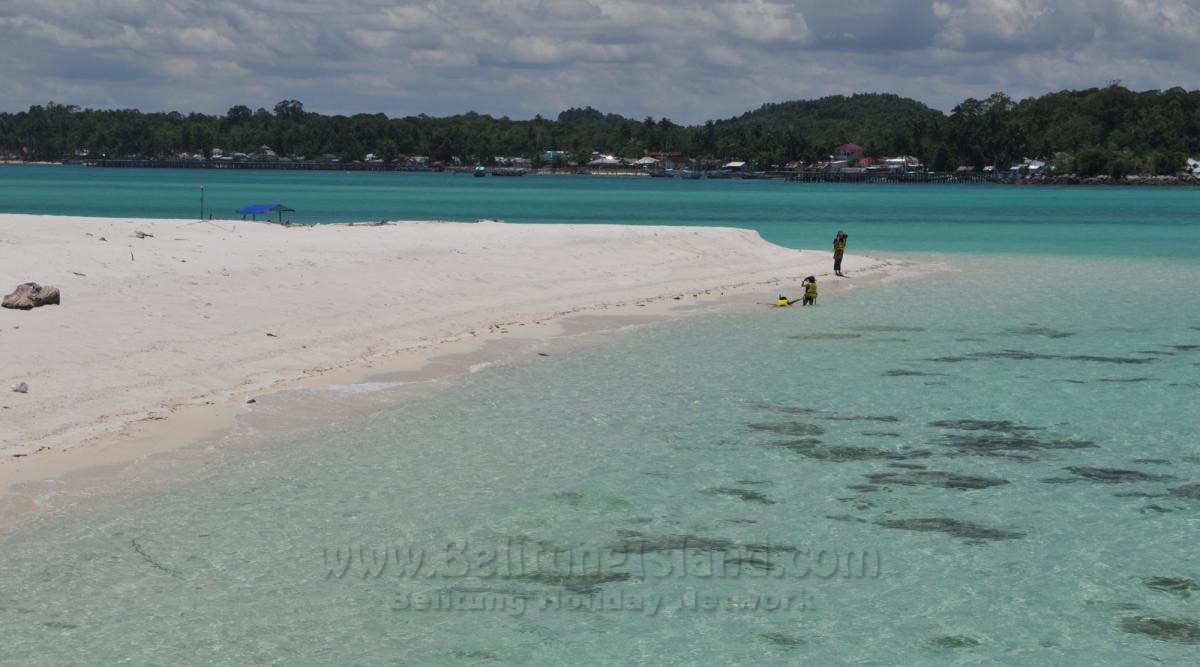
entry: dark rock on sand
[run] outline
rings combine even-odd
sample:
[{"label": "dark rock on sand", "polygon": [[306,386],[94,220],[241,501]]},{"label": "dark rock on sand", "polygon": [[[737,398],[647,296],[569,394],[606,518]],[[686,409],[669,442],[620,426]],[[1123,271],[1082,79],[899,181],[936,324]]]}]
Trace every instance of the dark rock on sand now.
[{"label": "dark rock on sand", "polygon": [[808,333],[789,336],[789,338],[797,340],[843,340],[864,338],[862,334],[846,333]]},{"label": "dark rock on sand", "polygon": [[898,417],[887,415],[882,416],[866,415],[840,415],[812,408],[799,406],[788,406],[761,404],[754,407],[763,410],[767,410],[792,415],[803,415],[818,419],[834,421],[863,421],[886,422],[891,423],[900,421]]},{"label": "dark rock on sand", "polygon": [[577,574],[552,571],[545,571],[539,570],[510,578],[540,585],[561,587],[569,591],[579,593],[587,593],[594,592],[601,585],[629,580],[634,577],[629,573],[621,572],[598,572]]},{"label": "dark rock on sand", "polygon": [[623,541],[607,546],[611,550],[629,553],[643,553],[655,551],[663,552],[687,549],[711,551],[726,551],[736,548],[737,544],[732,539],[705,537],[687,534],[674,534],[646,535],[632,531],[624,531],[622,535]]},{"label": "dark rock on sand", "polygon": [[815,438],[804,438],[784,441],[774,441],[766,443],[764,446],[781,448],[790,450],[799,453],[804,453],[813,448],[820,445],[822,441]]},{"label": "dark rock on sand", "polygon": [[773,645],[785,648],[796,648],[806,644],[805,640],[780,633],[761,633],[757,636]]},{"label": "dark rock on sand", "polygon": [[1094,448],[1095,444],[1089,441],[1065,440],[1044,441],[1025,435],[978,434],[980,435],[949,434],[942,437],[943,444],[965,453],[977,453],[1020,451],[1027,451],[1043,449],[1077,449]]},{"label": "dark rock on sand", "polygon": [[1143,605],[1127,602],[1113,602],[1101,600],[1085,600],[1085,608],[1103,611],[1132,611],[1144,609]]},{"label": "dark rock on sand", "polygon": [[930,358],[925,361],[948,363],[954,363],[987,359],[1030,360],[1062,360],[1120,364],[1144,364],[1153,362],[1154,358],[1117,357],[1090,355],[1067,355],[1038,353],[1020,350],[1003,350],[994,352],[976,352],[961,356],[950,356]]},{"label": "dark rock on sand", "polygon": [[1069,332],[1064,332],[1044,327],[1036,326],[1027,326],[1020,328],[1010,328],[1005,330],[1005,333],[1012,335],[1034,336],[1038,336],[1050,338],[1064,338],[1076,335]]},{"label": "dark rock on sand", "polygon": [[741,500],[749,502],[756,502],[762,504],[775,504],[775,501],[760,493],[752,490],[729,487],[717,487],[704,490],[702,493],[709,495],[732,497]]},{"label": "dark rock on sand", "polygon": [[740,572],[744,571],[748,573],[755,570],[765,572],[776,571],[778,567],[766,560],[752,557],[741,556],[730,558],[726,558],[723,562],[723,566],[727,568],[733,568],[733,572]]},{"label": "dark rock on sand", "polygon": [[499,661],[501,656],[491,651],[483,650],[475,650],[455,649],[451,651],[451,655],[457,659],[476,660]]},{"label": "dark rock on sand", "polygon": [[929,373],[918,371],[902,369],[893,369],[885,371],[881,375],[884,377],[945,377],[945,374],[935,373]]},{"label": "dark rock on sand", "polygon": [[1193,620],[1147,616],[1133,616],[1120,619],[1120,627],[1124,632],[1142,634],[1163,641],[1187,643],[1200,643],[1200,624]]},{"label": "dark rock on sand", "polygon": [[572,507],[578,507],[582,505],[584,500],[584,496],[581,492],[567,491],[552,493],[551,498]]},{"label": "dark rock on sand", "polygon": [[1170,481],[1176,479],[1172,476],[1152,474],[1136,471],[1112,468],[1086,467],[1073,466],[1064,468],[1078,477],[1093,481],[1105,483]]},{"label": "dark rock on sand", "polygon": [[746,424],[751,430],[768,432],[780,435],[793,436],[817,436],[824,434],[824,429],[816,425],[812,424],[796,422],[758,422]]},{"label": "dark rock on sand", "polygon": [[864,325],[853,328],[857,331],[876,332],[905,333],[910,332],[914,333],[927,331],[927,329],[919,327],[886,325]]},{"label": "dark rock on sand", "polygon": [[980,644],[979,640],[968,636],[959,635],[957,636],[948,636],[936,637],[928,640],[927,644],[932,647],[937,648],[947,649],[970,648],[978,646]]},{"label": "dark rock on sand", "polygon": [[932,456],[931,452],[924,450],[914,450],[906,452],[898,452],[866,447],[846,446],[822,446],[820,441],[806,439],[768,443],[768,446],[781,447],[800,455],[808,458],[830,462],[844,462],[874,460],[895,460],[922,459]]},{"label": "dark rock on sand", "polygon": [[1168,490],[1168,495],[1174,497],[1200,500],[1200,484],[1189,484],[1180,487],[1174,488]]},{"label": "dark rock on sand", "polygon": [[895,423],[900,421],[899,417],[887,415],[882,416],[844,415],[832,415],[820,417],[822,419],[834,421],[865,421],[889,423]]},{"label": "dark rock on sand", "polygon": [[1025,537],[1025,533],[998,529],[944,517],[930,518],[900,519],[876,521],[876,525],[887,528],[923,532],[940,532],[955,537],[973,540],[1000,540],[1017,539]]},{"label": "dark rock on sand", "polygon": [[988,431],[1007,432],[1040,430],[1042,428],[1017,425],[1007,420],[957,419],[959,420],[941,420],[929,422],[929,426],[938,428],[973,431]]},{"label": "dark rock on sand", "polygon": [[870,522],[864,519],[850,515],[827,515],[826,518],[832,520],[844,522],[869,524]]},{"label": "dark rock on sand", "polygon": [[866,476],[873,484],[894,484],[910,486],[929,486],[963,490],[980,489],[1009,484],[1008,480],[998,478],[963,475],[941,471],[911,471],[902,473],[898,472],[867,474]]},{"label": "dark rock on sand", "polygon": [[1200,582],[1188,578],[1176,577],[1152,577],[1143,579],[1143,583],[1150,589],[1171,594],[1186,599],[1190,598],[1192,591],[1200,591]]},{"label": "dark rock on sand", "polygon": [[754,406],[756,409],[773,411],[793,415],[809,415],[818,414],[822,411],[813,408],[793,406],[785,406],[766,404],[759,404]]}]

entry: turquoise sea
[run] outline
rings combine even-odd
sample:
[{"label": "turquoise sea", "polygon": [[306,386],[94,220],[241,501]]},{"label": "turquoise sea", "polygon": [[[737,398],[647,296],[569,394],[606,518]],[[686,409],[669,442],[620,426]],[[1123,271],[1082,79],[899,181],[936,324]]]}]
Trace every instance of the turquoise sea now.
[{"label": "turquoise sea", "polygon": [[244,431],[201,447],[165,482],[131,479],[128,497],[71,508],[0,536],[0,664],[856,664],[1185,665],[1200,653],[1200,190],[1176,189],[797,185],[778,182],[641,181],[579,177],[497,179],[405,174],[231,174],[12,167],[0,169],[0,211],[184,217],[171,206],[201,180],[221,207],[279,200],[301,210],[298,221],[435,218],[744,225],[781,244],[825,248],[838,227],[850,233],[850,249],[898,257],[932,269],[822,297],[817,308],[784,310],[732,305],[706,315],[577,339],[551,340],[477,372],[442,380],[432,392],[374,377],[372,385],[329,389],[328,401],[374,400],[372,414],[325,424],[311,417],[292,429],[288,408],[323,400],[319,393],[268,400]]},{"label": "turquoise sea", "polygon": [[1199,194],[1191,189],[1084,188],[971,186],[803,185],[776,180],[695,180],[569,176],[532,176],[508,178],[412,173],[295,172],[141,169],[0,165],[0,212],[196,219],[200,214],[200,188],[204,187],[206,216],[239,218],[235,211],[253,203],[282,203],[297,210],[288,217],[296,223],[431,219],[469,221],[486,218],[517,222],[669,224],[752,227],[770,241],[789,246],[826,248],[837,227],[853,227],[850,250],[861,250],[1194,257]]}]

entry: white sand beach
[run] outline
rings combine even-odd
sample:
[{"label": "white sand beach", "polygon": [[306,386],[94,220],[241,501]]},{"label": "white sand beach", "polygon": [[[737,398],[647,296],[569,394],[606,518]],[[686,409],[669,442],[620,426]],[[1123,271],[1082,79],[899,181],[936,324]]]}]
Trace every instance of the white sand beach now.
[{"label": "white sand beach", "polygon": [[[0,288],[6,293],[29,280],[62,289],[62,303],[26,311],[0,309],[0,340],[5,350],[0,379],[0,486],[45,476],[65,465],[97,465],[135,455],[135,430],[151,424],[177,444],[230,421],[231,409],[257,394],[336,372],[364,373],[374,365],[402,354],[418,360],[431,358],[451,345],[515,335],[569,313],[661,308],[741,292],[750,300],[773,297],[777,289],[798,297],[800,277],[831,273],[827,251],[797,251],[769,244],[752,231],[725,228],[417,222],[376,225],[289,227],[255,222],[85,218],[0,214]],[[887,264],[879,259],[847,257],[858,275]],[[27,382],[29,393],[10,392],[10,385]],[[825,280],[823,295],[836,284]]]}]

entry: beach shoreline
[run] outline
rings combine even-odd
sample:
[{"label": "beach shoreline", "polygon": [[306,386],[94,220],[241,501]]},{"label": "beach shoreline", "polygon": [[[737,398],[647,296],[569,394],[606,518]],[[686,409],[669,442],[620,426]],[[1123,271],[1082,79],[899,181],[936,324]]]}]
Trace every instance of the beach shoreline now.
[{"label": "beach shoreline", "polygon": [[[63,304],[26,311],[0,310],[0,340],[25,353],[4,365],[2,385],[29,382],[29,394],[5,393],[5,428],[0,438],[0,484],[7,492],[0,506],[0,524],[39,508],[28,488],[43,480],[121,474],[132,464],[229,431],[247,402],[280,390],[359,383],[382,374],[405,373],[430,378],[464,371],[441,360],[476,354],[490,342],[516,338],[544,341],[562,335],[565,320],[583,314],[663,320],[683,315],[681,306],[702,310],[726,299],[773,299],[775,290],[796,292],[802,276],[829,274],[829,254],[775,247],[751,231],[725,228],[411,222],[382,225],[324,225],[300,228],[250,222],[123,219],[0,215],[0,245],[7,283],[37,281],[63,289]],[[889,261],[859,256],[847,258],[864,282],[886,270]],[[823,294],[833,293],[836,282],[825,281]]]}]

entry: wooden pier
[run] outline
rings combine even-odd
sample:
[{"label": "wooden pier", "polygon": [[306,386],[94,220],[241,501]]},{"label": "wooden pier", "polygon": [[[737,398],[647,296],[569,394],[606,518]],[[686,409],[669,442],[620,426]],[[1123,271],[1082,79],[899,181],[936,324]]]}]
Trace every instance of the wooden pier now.
[{"label": "wooden pier", "polygon": [[932,184],[977,184],[1000,183],[1003,179],[1003,174],[996,172],[887,172],[883,171],[863,172],[775,172],[775,174],[792,182],[815,183],[909,183]]},{"label": "wooden pier", "polygon": [[[84,159],[74,163],[89,167],[114,168],[162,168],[185,169],[310,171],[403,172],[445,171],[451,173],[472,173],[474,166],[440,166],[432,167],[405,163],[304,161],[230,160],[192,160],[176,159],[162,160],[140,159]],[[1006,179],[1002,172],[897,172],[875,171],[862,172],[788,171],[765,172],[765,177],[803,183],[908,183],[931,184],[977,184],[1000,183]],[[581,175],[623,177],[645,177],[650,175],[643,170],[621,169],[547,168],[549,167],[527,169],[528,174]]]},{"label": "wooden pier", "polygon": [[357,171],[380,172],[427,172],[433,170],[428,167],[402,163],[301,161],[267,161],[241,160],[237,161],[215,160],[160,160],[138,159],[85,159],[78,162],[81,166],[109,168],[161,168],[186,169],[251,170],[302,171]]}]

